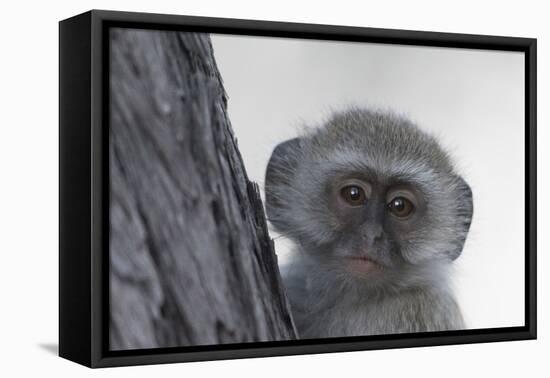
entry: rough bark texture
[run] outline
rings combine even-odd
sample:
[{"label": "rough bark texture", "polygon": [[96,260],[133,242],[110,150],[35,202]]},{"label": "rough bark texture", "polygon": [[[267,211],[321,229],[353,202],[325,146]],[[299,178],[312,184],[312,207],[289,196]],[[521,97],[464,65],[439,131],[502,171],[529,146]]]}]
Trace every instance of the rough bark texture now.
[{"label": "rough bark texture", "polygon": [[292,339],[295,333],[280,278],[272,242],[268,235],[264,213],[257,186],[248,180],[226,113],[226,98],[221,79],[214,60],[210,39],[207,35],[181,32],[113,29],[110,38],[110,135],[109,152],[110,187],[110,346],[112,350]]}]

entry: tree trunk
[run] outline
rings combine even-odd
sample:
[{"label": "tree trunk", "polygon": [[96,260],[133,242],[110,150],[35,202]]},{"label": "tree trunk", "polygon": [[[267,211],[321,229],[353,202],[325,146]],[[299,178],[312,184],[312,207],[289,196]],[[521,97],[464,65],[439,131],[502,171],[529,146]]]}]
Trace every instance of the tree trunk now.
[{"label": "tree trunk", "polygon": [[226,112],[226,98],[208,34],[167,31],[112,29],[110,37],[110,119],[109,142],[110,196],[110,349],[114,350],[294,339],[296,335],[281,281],[272,242],[268,235],[265,217],[257,185],[248,180]]}]

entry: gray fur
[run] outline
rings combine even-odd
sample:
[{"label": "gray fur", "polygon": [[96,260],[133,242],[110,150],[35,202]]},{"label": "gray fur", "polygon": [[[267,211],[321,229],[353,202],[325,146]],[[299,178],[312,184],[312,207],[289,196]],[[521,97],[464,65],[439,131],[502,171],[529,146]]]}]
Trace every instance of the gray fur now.
[{"label": "gray fur", "polygon": [[[291,262],[282,268],[283,277],[299,333],[302,338],[330,337],[462,329],[464,325],[460,311],[449,284],[452,261],[460,255],[469,229],[473,212],[473,199],[469,186],[455,171],[449,157],[433,137],[423,132],[407,119],[385,112],[354,108],[335,114],[324,124],[300,137],[281,144],[274,151],[266,172],[266,207],[269,220],[277,230],[295,242],[296,252]],[[422,210],[407,222],[393,220],[381,210],[375,219],[362,215],[363,208],[342,212],[335,208],[332,188],[347,177],[360,177],[373,185],[373,194],[365,206],[384,210],[385,192],[395,185],[408,185],[422,197]],[[377,262],[379,269],[372,274],[349,274],[349,266],[341,262],[358,254]]]}]

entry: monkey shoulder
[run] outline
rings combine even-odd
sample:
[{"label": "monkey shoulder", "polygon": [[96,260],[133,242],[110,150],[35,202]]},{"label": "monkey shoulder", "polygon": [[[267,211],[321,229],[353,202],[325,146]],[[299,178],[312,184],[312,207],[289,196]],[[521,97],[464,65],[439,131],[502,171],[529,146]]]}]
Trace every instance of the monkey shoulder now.
[{"label": "monkey shoulder", "polygon": [[331,324],[337,320],[337,316],[332,312],[338,307],[338,301],[336,298],[338,290],[334,290],[335,286],[330,283],[330,280],[317,270],[317,266],[307,261],[307,259],[296,258],[296,259],[280,267],[280,269],[292,315],[300,337],[303,338],[313,338],[326,337],[330,336],[329,330],[334,328]]},{"label": "monkey shoulder", "polygon": [[385,328],[390,333],[438,331],[464,329],[465,327],[463,318],[458,304],[454,296],[451,291],[444,288],[418,288],[409,290],[393,296],[386,297],[376,304],[377,309],[377,316],[372,316],[371,319],[376,318],[377,323],[377,328]]}]

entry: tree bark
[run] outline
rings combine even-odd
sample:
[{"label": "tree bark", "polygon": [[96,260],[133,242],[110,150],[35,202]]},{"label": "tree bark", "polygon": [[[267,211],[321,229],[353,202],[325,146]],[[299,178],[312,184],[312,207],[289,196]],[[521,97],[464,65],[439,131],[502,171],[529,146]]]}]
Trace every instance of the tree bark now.
[{"label": "tree bark", "polygon": [[296,335],[281,281],[272,242],[267,231],[265,216],[257,185],[249,181],[226,112],[226,97],[208,34],[168,31],[112,29],[110,37],[110,118],[109,141],[110,213],[110,271],[110,349],[114,350],[294,339]]}]

